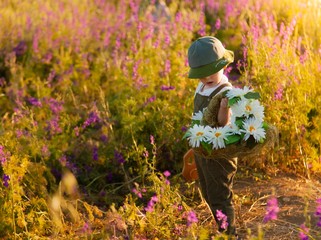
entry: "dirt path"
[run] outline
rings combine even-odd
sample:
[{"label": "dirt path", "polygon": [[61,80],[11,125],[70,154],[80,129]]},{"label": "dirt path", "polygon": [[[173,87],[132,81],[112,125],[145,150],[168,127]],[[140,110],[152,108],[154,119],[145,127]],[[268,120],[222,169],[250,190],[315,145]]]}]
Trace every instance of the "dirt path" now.
[{"label": "dirt path", "polygon": [[[255,180],[247,178],[237,178],[234,187],[237,218],[237,223],[240,234],[244,237],[249,228],[254,236],[257,236],[258,226],[261,225],[264,230],[264,239],[272,240],[285,240],[298,239],[299,226],[306,221],[306,216],[310,216],[311,220],[311,234],[316,239],[321,238],[321,228],[316,226],[318,218],[314,216],[316,208],[316,199],[321,198],[321,184],[319,180],[308,180],[296,176],[283,174],[274,176],[266,180]],[[266,211],[266,205],[267,199],[274,193],[277,198],[280,211],[278,215],[278,220],[272,221],[265,224],[262,221]]]}]

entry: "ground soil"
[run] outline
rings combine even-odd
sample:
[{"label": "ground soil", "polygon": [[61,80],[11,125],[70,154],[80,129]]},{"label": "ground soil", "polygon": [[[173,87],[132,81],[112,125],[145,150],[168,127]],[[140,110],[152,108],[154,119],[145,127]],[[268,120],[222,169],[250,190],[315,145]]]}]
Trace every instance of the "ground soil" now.
[{"label": "ground soil", "polygon": [[[321,181],[316,176],[309,179],[288,173],[276,173],[267,175],[259,174],[255,177],[249,176],[239,173],[235,180],[234,187],[235,198],[236,220],[239,235],[244,239],[252,239],[249,235],[253,237],[258,235],[259,227],[264,233],[264,239],[271,240],[285,240],[300,239],[298,236],[300,229],[300,225],[309,221],[311,227],[310,232],[314,239],[321,239],[321,228],[316,225],[319,219],[315,215],[317,205],[316,200],[321,197]],[[266,213],[266,205],[267,201],[272,195],[276,196],[278,200],[278,205],[280,210],[278,214],[278,219],[263,224],[263,219]],[[212,221],[211,217],[206,208],[206,204],[201,204],[200,208],[207,217],[203,217],[204,221]]]},{"label": "ground soil", "polygon": [[[260,180],[246,179],[236,179],[234,188],[236,196],[236,209],[238,213],[237,223],[244,236],[248,228],[255,234],[258,229],[258,225],[261,225],[264,230],[264,239],[275,239],[282,240],[299,239],[298,234],[300,225],[307,222],[307,217],[310,218],[311,229],[310,231],[312,236],[318,236],[317,232],[321,233],[321,228],[316,226],[318,220],[314,213],[316,210],[316,199],[321,198],[321,182],[317,179],[308,179],[289,174],[278,174],[267,179]],[[262,220],[266,212],[266,203],[268,198],[274,194],[277,198],[280,211],[277,220],[271,221],[263,225]]]}]

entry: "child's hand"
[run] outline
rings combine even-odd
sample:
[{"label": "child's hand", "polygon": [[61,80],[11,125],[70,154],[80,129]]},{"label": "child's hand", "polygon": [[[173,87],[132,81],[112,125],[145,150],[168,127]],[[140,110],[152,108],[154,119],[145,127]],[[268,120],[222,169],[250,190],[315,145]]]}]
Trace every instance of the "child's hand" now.
[{"label": "child's hand", "polygon": [[222,98],[221,102],[220,103],[220,107],[223,108],[228,108],[228,99],[226,98]]}]

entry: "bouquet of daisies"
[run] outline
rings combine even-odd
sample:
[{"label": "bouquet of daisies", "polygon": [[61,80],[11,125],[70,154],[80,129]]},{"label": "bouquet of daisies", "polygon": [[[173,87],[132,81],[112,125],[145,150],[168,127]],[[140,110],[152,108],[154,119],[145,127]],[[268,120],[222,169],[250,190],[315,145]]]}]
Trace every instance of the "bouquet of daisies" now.
[{"label": "bouquet of daisies", "polygon": [[[253,149],[254,147],[264,143],[266,139],[269,126],[264,120],[264,108],[259,101],[260,95],[252,89],[251,89],[246,86],[243,88],[233,88],[223,93],[223,95],[228,98],[228,106],[232,109],[231,124],[223,127],[212,127],[204,124],[204,117],[203,111],[193,115],[191,126],[183,137],[187,139],[191,147],[197,150],[206,150],[206,155],[217,154],[223,149],[225,149],[224,154],[228,153],[230,155],[237,156],[239,152],[247,153]],[[233,149],[229,146],[233,146],[235,150],[235,154],[233,155]]]}]

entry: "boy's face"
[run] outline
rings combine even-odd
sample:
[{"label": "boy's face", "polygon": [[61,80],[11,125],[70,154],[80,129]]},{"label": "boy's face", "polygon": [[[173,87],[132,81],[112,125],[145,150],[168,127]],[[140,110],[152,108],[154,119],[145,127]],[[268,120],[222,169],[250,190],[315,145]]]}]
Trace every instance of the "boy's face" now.
[{"label": "boy's face", "polygon": [[200,78],[200,81],[208,88],[213,87],[219,83],[221,81],[224,70],[225,69],[223,69],[218,72],[209,76],[204,78]]}]

